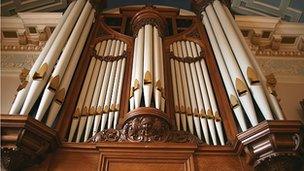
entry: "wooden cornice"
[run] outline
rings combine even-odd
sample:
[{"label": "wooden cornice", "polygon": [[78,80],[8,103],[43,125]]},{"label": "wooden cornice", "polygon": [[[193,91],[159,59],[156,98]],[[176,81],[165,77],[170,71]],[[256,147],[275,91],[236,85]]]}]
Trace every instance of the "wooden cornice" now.
[{"label": "wooden cornice", "polygon": [[7,115],[1,114],[1,155],[1,160],[3,167],[9,170],[19,170],[26,167],[36,164],[40,163],[46,156],[50,152],[55,150],[60,144],[60,142],[56,131],[48,127],[44,124],[27,115]]}]

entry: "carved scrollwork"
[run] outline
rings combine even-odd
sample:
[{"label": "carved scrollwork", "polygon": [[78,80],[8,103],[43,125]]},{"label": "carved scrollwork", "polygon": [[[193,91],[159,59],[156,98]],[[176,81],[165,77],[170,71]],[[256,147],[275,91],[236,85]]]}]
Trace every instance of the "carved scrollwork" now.
[{"label": "carved scrollwork", "polygon": [[181,58],[182,57],[178,57],[176,56],[172,53],[169,54],[170,58],[171,58],[180,62],[187,63],[192,63],[197,61],[201,61],[199,60],[203,59],[203,56],[193,57],[189,57],[189,56]]},{"label": "carved scrollwork", "polygon": [[22,168],[27,167],[24,165],[27,157],[29,160],[29,156],[25,155],[20,149],[16,147],[14,148],[9,148],[1,147],[1,155],[2,155],[1,159],[1,163],[2,167],[7,169],[10,170],[17,170],[18,168]]},{"label": "carved scrollwork", "polygon": [[167,133],[169,129],[169,127],[167,123],[163,120],[159,118],[150,116],[139,116],[126,122],[123,128],[124,133],[126,140],[133,142],[164,142],[168,139],[168,135]]},{"label": "carved scrollwork", "polygon": [[181,143],[202,143],[197,137],[192,134],[188,132],[182,131],[174,131],[170,130],[168,123],[163,119],[159,117],[151,116],[138,116],[130,119],[126,121],[122,129],[120,130],[110,129],[101,131],[87,141],[92,143],[105,142],[139,142],[152,143],[159,142],[166,143],[164,142]]},{"label": "carved scrollwork", "polygon": [[154,7],[148,6],[147,6],[137,13],[132,19],[131,23],[133,32],[135,37],[136,37],[139,30],[141,28],[145,25],[150,24],[158,29],[160,36],[162,36],[165,28],[166,23],[165,19],[161,16],[159,12],[154,9]]}]

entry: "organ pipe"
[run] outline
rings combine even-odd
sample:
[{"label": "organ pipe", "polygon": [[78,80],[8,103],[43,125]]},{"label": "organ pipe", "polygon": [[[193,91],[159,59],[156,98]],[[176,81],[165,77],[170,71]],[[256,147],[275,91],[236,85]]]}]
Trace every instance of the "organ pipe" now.
[{"label": "organ pipe", "polygon": [[250,60],[246,51],[238,37],[237,33],[234,29],[227,15],[219,1],[214,1],[213,6],[216,13],[218,17],[229,43],[241,70],[245,78],[245,80],[252,93],[253,97],[258,105],[262,113],[266,120],[273,120],[273,117],[264,91],[260,81]]},{"label": "organ pipe", "polygon": [[64,100],[71,81],[79,59],[86,40],[93,22],[95,10],[92,10],[83,30],[76,47],[71,58],[64,74],[58,90],[55,95],[52,103],[50,107],[46,123],[50,128],[52,126],[54,121],[57,116],[60,109]]},{"label": "organ pipe", "polygon": [[226,65],[229,72],[229,74],[240,99],[252,125],[254,126],[258,123],[252,100],[250,91],[249,91],[243,76],[238,65],[236,60],[231,50],[228,42],[223,31],[221,28],[220,24],[212,7],[213,6],[208,6],[206,9],[207,15],[208,17],[216,38],[217,39],[220,46],[219,45],[221,52],[227,57],[223,57],[224,60]]},{"label": "organ pipe", "polygon": [[203,20],[205,27],[209,37],[210,42],[214,52],[217,63],[218,64],[220,73],[221,73],[225,88],[230,101],[231,107],[232,108],[240,126],[242,130],[243,131],[247,130],[246,122],[244,116],[241,105],[236,92],[233,85],[232,80],[231,80],[226,66],[221,53],[217,42],[211,27],[210,24],[208,17],[204,14]]},{"label": "organ pipe", "polygon": [[86,21],[89,16],[92,7],[90,3],[88,2],[87,2],[69,38],[66,44],[66,46],[64,50],[60,56],[58,61],[51,75],[51,79],[48,83],[43,93],[42,98],[39,105],[37,113],[35,118],[40,121],[41,121],[53,98],[60,85],[63,76],[71,57],[75,47],[76,47],[79,38],[85,25]]},{"label": "organ pipe", "polygon": [[18,114],[20,111],[23,105],[31,85],[33,81],[33,77],[34,73],[38,70],[45,58],[45,57],[49,51],[49,50],[53,44],[59,33],[75,4],[75,2],[72,2],[68,7],[65,12],[63,16],[61,18],[59,22],[52,33],[45,45],[35,62],[28,74],[28,79],[26,82],[26,86],[24,87],[19,87],[21,88],[18,92],[13,104],[9,112],[9,114]]},{"label": "organ pipe", "polygon": [[[46,84],[54,66],[65,44],[68,39],[71,32],[79,16],[86,1],[84,0],[78,0],[70,13],[61,29],[53,43],[42,63],[42,64],[38,70],[37,69],[33,76],[33,81],[29,90],[28,94],[26,98],[23,106],[20,113],[23,114],[28,114],[30,111],[32,107],[38,98],[43,89]],[[70,48],[74,49],[76,43],[72,43]],[[65,48],[64,51],[71,51],[67,49],[69,48]],[[71,38],[72,39],[77,38],[75,37]]]}]

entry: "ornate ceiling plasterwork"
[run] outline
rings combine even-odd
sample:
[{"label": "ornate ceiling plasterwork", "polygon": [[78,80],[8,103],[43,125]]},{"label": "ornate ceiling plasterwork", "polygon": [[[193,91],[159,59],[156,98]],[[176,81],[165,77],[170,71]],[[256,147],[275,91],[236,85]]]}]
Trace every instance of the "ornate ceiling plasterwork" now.
[{"label": "ornate ceiling plasterwork", "polygon": [[26,12],[24,11],[31,12],[49,12],[63,10],[67,7],[68,1],[69,0],[21,0],[23,1],[15,0],[2,0],[1,3],[1,15],[4,16],[9,16],[17,14],[19,12]]},{"label": "ornate ceiling plasterwork", "polygon": [[232,10],[239,14],[246,15],[259,15],[266,16],[279,17],[284,20],[286,21],[295,22],[304,22],[304,1],[302,0],[232,0],[232,2],[231,6]]}]

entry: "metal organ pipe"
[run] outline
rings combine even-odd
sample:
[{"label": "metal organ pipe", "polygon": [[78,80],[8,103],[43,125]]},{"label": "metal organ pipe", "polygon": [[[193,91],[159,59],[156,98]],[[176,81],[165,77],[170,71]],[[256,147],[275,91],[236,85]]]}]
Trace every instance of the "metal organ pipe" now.
[{"label": "metal organ pipe", "polygon": [[[193,83],[192,76],[189,63],[185,62],[186,78],[183,78],[187,81],[188,85],[189,94],[191,106],[191,114],[193,115],[188,115],[187,118],[191,134],[192,132],[193,134],[193,119],[194,115],[198,115],[197,104],[195,99],[195,95]],[[178,44],[180,44],[182,48],[182,52],[181,57],[184,58],[188,57],[190,56],[190,52],[187,51],[185,42],[183,40],[182,42],[178,42]],[[201,139],[201,135],[200,126],[197,118],[196,120],[195,118],[195,124],[196,132],[199,138]],[[192,131],[191,133],[191,129],[192,127]]]},{"label": "metal organ pipe", "polygon": [[241,32],[236,23],[231,15],[230,11],[226,8],[228,7],[224,7],[226,14],[229,17],[230,21],[238,35],[238,36],[250,59],[253,65],[257,72],[257,74],[260,79],[262,83],[263,88],[271,108],[274,113],[279,120],[284,120],[284,115],[282,110],[277,99],[267,87],[266,83],[266,79],[260,67],[248,46]]},{"label": "metal organ pipe", "polygon": [[86,40],[93,22],[95,10],[92,10],[83,30],[80,37],[76,47],[71,58],[64,74],[58,90],[55,95],[52,103],[49,110],[47,119],[46,124],[50,127],[53,125],[54,121],[57,116],[60,109],[64,100],[71,81],[79,59]]},{"label": "metal organ pipe", "polygon": [[[114,120],[113,127],[115,130],[118,122],[118,121],[120,106],[121,97],[122,93],[122,87],[123,83],[124,73],[125,68],[126,60],[124,57],[122,60],[121,69],[119,75],[118,89],[116,101],[116,106],[115,110],[116,108],[114,115]],[[126,51],[127,47],[126,43],[123,50]]]},{"label": "metal organ pipe", "polygon": [[[112,68],[116,68],[115,74],[114,77],[114,82],[112,87],[112,91],[111,89],[107,91],[109,91],[112,92],[110,104],[109,108],[108,125],[108,129],[112,127],[112,123],[114,118],[114,111],[115,113],[117,106],[116,108],[116,103],[117,91],[119,78],[118,77],[120,73],[121,63],[122,59],[113,62],[115,63],[115,62],[117,63],[116,67],[113,66]],[[118,56],[122,56],[125,48],[125,45],[122,41],[120,44],[119,50],[117,47],[118,51],[119,52],[114,52],[116,53],[113,55],[117,56],[117,53],[118,53]],[[113,72],[114,74],[114,71]]]},{"label": "metal organ pipe", "polygon": [[83,107],[84,103],[86,94],[88,89],[91,78],[93,71],[95,65],[96,59],[97,58],[93,57],[90,62],[89,68],[88,68],[84,82],[82,88],[76,107],[76,109],[73,116],[72,123],[70,129],[69,137],[68,138],[68,142],[70,142],[72,141],[76,130],[78,125],[79,119],[80,116],[81,118],[81,114]]},{"label": "metal organ pipe", "polygon": [[[134,54],[132,67],[131,84],[129,103],[131,111],[140,107],[149,107],[158,109],[164,112],[165,108],[164,87],[163,55],[162,52],[162,43],[161,32],[159,29],[158,23],[153,22],[153,20],[147,20],[145,24],[139,24],[139,27],[133,28],[136,36],[134,46]],[[146,20],[148,18],[140,18],[139,21],[137,18],[131,21],[137,22],[142,20]],[[143,102],[143,104],[140,103]]]},{"label": "metal organ pipe", "polygon": [[[204,112],[204,107],[203,105],[201,93],[198,80],[197,74],[194,62],[191,62],[190,64],[191,74],[193,79],[192,79],[194,87],[194,97],[191,97],[192,100],[196,100],[197,106],[195,110],[194,108],[194,121],[196,129],[197,134],[200,139],[202,138],[201,136],[202,132],[200,124],[200,116],[201,118]],[[192,52],[191,46],[189,41],[186,41],[186,46],[188,54],[189,57],[195,59]],[[205,135],[205,132],[204,135],[205,139],[208,139],[208,134]],[[204,130],[205,128],[208,132],[207,128],[203,127]],[[191,43],[193,43],[192,41]]]},{"label": "metal organ pipe", "polygon": [[[179,104],[179,111],[181,115],[181,120],[184,132],[185,131],[187,131],[187,125],[185,107],[184,95],[183,91],[182,80],[180,68],[179,61],[175,60],[174,61],[175,68],[176,74],[176,78],[178,94]],[[177,48],[176,43],[175,41],[172,46],[173,48],[173,54],[174,56],[178,56],[177,52]]]},{"label": "metal organ pipe", "polygon": [[[106,96],[106,94],[108,83],[109,78],[110,74],[110,67],[108,64],[108,62],[103,61],[102,63],[101,72],[103,72],[104,73],[102,85],[100,92],[98,98],[99,96],[97,107],[96,113],[97,113],[94,118],[93,135],[98,132],[99,129],[98,129],[101,119],[103,112],[103,108]],[[112,43],[112,40],[108,40],[106,46],[106,48],[104,54],[105,57],[110,55],[110,51]]]},{"label": "metal organ pipe", "polygon": [[[258,124],[257,117],[254,108],[252,100],[250,91],[249,91],[243,76],[241,72],[237,62],[231,50],[228,42],[217,18],[212,6],[208,6],[206,9],[207,14],[208,17],[215,36],[218,41],[221,52],[226,55],[223,58],[227,67],[229,74],[240,99],[252,125],[254,126]],[[203,13],[204,17],[206,14],[204,13]]]},{"label": "metal organ pipe", "polygon": [[[91,99],[89,98],[87,103],[88,104],[84,106],[88,108],[87,109],[86,114],[90,115],[88,116],[86,126],[84,140],[85,142],[89,137],[91,128],[92,128],[94,117],[94,113],[95,115],[98,101],[98,95],[100,91],[101,87],[102,80],[103,76],[103,73],[99,72],[103,69],[101,69],[102,65],[102,61],[99,59],[97,59],[97,61],[95,65],[92,78],[90,84],[90,88],[92,90],[87,93],[87,96],[92,97]],[[101,42],[103,43],[99,42],[96,46],[95,49],[97,53],[98,56],[103,56],[105,49],[106,45],[106,41]],[[90,105],[90,107],[87,106]]]},{"label": "metal organ pipe", "polygon": [[[134,110],[135,108],[134,92],[133,91],[135,88],[135,72],[132,72],[131,79],[131,84],[130,99],[130,103],[129,101],[130,107],[129,106],[130,110]],[[138,37],[136,37],[134,43],[134,57],[132,67],[133,71],[136,71],[136,63],[135,61],[137,57],[138,47]]]},{"label": "metal organ pipe", "polygon": [[[221,145],[225,145],[224,138],[221,122],[221,117],[220,117],[218,109],[216,100],[214,94],[213,89],[211,84],[211,80],[210,80],[208,71],[206,63],[204,58],[200,61],[202,69],[202,70],[208,93],[209,99],[211,104],[212,112],[216,127],[217,131],[220,141]],[[201,50],[200,46],[196,45],[199,54],[201,51]]]},{"label": "metal organ pipe", "polygon": [[162,59],[160,55],[160,44],[158,32],[157,28],[154,25],[153,30],[153,41],[154,61],[154,74],[155,78],[154,85],[154,94],[155,106],[157,109],[161,109],[162,93],[162,83],[161,74],[162,76],[161,69],[162,68],[161,61]]},{"label": "metal organ pipe", "polygon": [[263,89],[260,81],[257,76],[253,66],[250,60],[246,51],[238,37],[237,33],[234,29],[227,15],[219,1],[214,1],[213,6],[216,13],[218,17],[229,43],[241,70],[245,78],[245,80],[252,93],[253,97],[258,105],[262,113],[266,120],[273,120],[273,117]]},{"label": "metal organ pipe", "polygon": [[90,3],[91,2],[87,2],[70,36],[70,37],[67,42],[64,50],[60,56],[58,61],[51,75],[51,78],[46,87],[43,93],[38,109],[35,119],[41,121],[51,102],[55,94],[55,93],[58,89],[63,76],[71,57],[75,47],[76,47],[79,38],[85,25],[86,21],[89,16],[92,7]]},{"label": "metal organ pipe", "polygon": [[[180,123],[181,119],[180,121],[180,109],[178,97],[177,82],[177,80],[175,70],[174,59],[170,59],[171,69],[172,82],[173,90],[174,105],[175,113],[175,117],[177,128],[177,130],[180,130],[180,125],[181,127]],[[170,51],[172,54],[173,49],[172,45],[170,45]]]},{"label": "metal organ pipe", "polygon": [[21,88],[18,92],[16,97],[11,108],[9,112],[9,114],[18,114],[20,111],[23,105],[31,85],[33,80],[33,76],[34,74],[39,68],[40,67],[53,43],[57,37],[58,33],[62,30],[61,29],[70,13],[74,6],[76,2],[72,2],[68,7],[61,18],[59,22],[52,33],[45,45],[28,74],[28,79],[26,83],[26,86],[20,87]]},{"label": "metal organ pipe", "polygon": [[243,131],[247,130],[246,122],[244,116],[237,94],[235,90],[231,79],[230,78],[229,73],[226,66],[221,53],[217,42],[211,27],[209,21],[208,17],[204,15],[203,20],[206,30],[208,34],[211,45],[213,49],[214,54],[222,77],[227,94],[230,100],[230,104],[232,109],[233,109],[235,115],[242,130]]},{"label": "metal organ pipe", "polygon": [[[185,75],[180,74],[181,78],[180,79],[181,89],[183,84],[182,80],[186,80],[188,90],[189,100],[191,108],[187,113],[187,118],[186,127],[188,126],[191,133],[194,134],[194,132],[191,132],[191,127],[193,127],[193,120],[194,122],[195,130],[198,137],[202,140],[202,134],[207,144],[210,144],[209,131],[210,131],[213,144],[217,146],[217,135],[218,135],[221,145],[225,145],[224,134],[217,106],[217,103],[214,95],[213,90],[209,76],[208,71],[204,58],[200,55],[202,50],[199,45],[193,42],[187,41],[178,41],[174,42],[170,45],[170,51],[173,51],[173,57],[170,59],[173,85],[174,102],[175,106],[179,104],[178,93],[177,89],[178,87],[178,80],[176,79],[176,75],[174,71],[176,67],[185,67]],[[179,117],[178,108],[176,106],[175,110],[176,116]],[[182,64],[184,65],[174,65],[175,60]],[[208,109],[207,116],[206,115],[205,109]],[[179,118],[175,120],[178,124]],[[181,96],[185,99],[187,96]],[[185,90],[180,92],[185,93]]]},{"label": "metal organ pipe", "polygon": [[135,70],[133,70],[135,78],[133,85],[134,85],[132,92],[133,90],[133,92],[135,104],[135,109],[139,107],[140,107],[141,100],[143,88],[142,89],[143,83],[143,75],[144,53],[144,41],[145,27],[142,27],[138,32],[138,43],[136,55],[134,58],[133,62],[137,63],[136,64],[136,66]]},{"label": "metal organ pipe", "polygon": [[[46,56],[44,59],[43,64],[41,65],[39,70],[37,70],[33,76],[33,81],[20,113],[23,114],[28,114],[30,111],[35,102],[38,98],[41,92],[46,84],[54,66],[65,44],[69,37],[70,33],[73,29],[73,27],[77,20],[86,1],[84,0],[78,0],[66,20],[59,33]],[[70,45],[73,50],[76,45],[76,42]],[[65,48],[64,51],[69,51],[68,48]],[[77,37],[72,37],[69,39],[73,39]],[[67,52],[62,52],[65,53]]]},{"label": "metal organ pipe", "polygon": [[153,29],[152,25],[148,24],[144,26],[145,30],[144,39],[144,47],[143,72],[143,93],[144,97],[145,107],[150,107],[151,105],[152,96],[153,86],[153,61],[152,57],[153,53],[153,38],[152,40],[153,33]]},{"label": "metal organ pipe", "polygon": [[[101,123],[101,131],[105,128],[107,121],[109,113],[110,105],[111,96],[112,92],[114,79],[117,62],[116,60],[113,62],[108,62],[108,66],[109,66],[109,64],[111,69],[109,74],[110,74],[108,85],[105,102],[104,104],[103,111],[104,112],[102,116]],[[115,41],[112,41],[112,48],[111,46],[110,56],[112,56],[117,57],[119,52],[120,44],[120,43],[121,42],[113,40]]]},{"label": "metal organ pipe", "polygon": [[96,53],[96,57],[92,57],[91,61],[78,101],[77,106],[71,126],[68,140],[69,142],[73,141],[74,135],[77,129],[77,133],[75,142],[87,141],[89,137],[95,135],[99,131],[103,130],[107,124],[107,128],[116,127],[118,120],[119,108],[125,64],[125,60],[124,52],[127,48],[127,45],[123,42],[119,40],[104,40],[104,41],[97,43],[95,47]]}]

